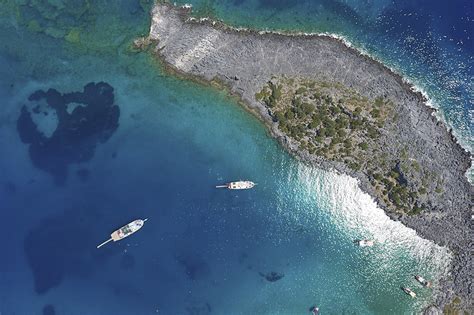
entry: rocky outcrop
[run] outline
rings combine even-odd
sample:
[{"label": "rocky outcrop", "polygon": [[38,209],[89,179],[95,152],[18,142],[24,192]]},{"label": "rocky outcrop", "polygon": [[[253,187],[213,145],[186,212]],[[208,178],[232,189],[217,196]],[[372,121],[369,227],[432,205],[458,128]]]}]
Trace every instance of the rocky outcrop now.
[{"label": "rocky outcrop", "polygon": [[[358,179],[361,189],[370,194],[387,213],[391,217],[414,229],[423,237],[450,248],[454,254],[452,273],[443,280],[444,293],[439,296],[438,304],[445,305],[456,295],[461,297],[464,308],[472,308],[473,294],[472,281],[473,277],[472,206],[473,187],[468,183],[465,173],[471,163],[470,154],[459,145],[443,123],[437,120],[433,114],[434,110],[426,106],[426,100],[400,77],[378,62],[345,45],[342,41],[327,36],[295,34],[283,34],[234,29],[216,21],[206,20],[196,20],[190,17],[188,8],[179,8],[166,4],[157,4],[152,11],[152,22],[148,41],[156,42],[156,54],[169,69],[179,74],[206,82],[218,82],[239,98],[245,106],[265,123],[273,135],[287,149],[305,162],[324,168],[346,173]],[[278,123],[273,119],[264,103],[256,99],[255,95],[275,76],[302,77],[319,82],[333,82],[344,86],[371,100],[381,97],[392,102],[397,116],[397,128],[381,131],[382,146],[386,155],[397,156],[403,152],[404,158],[415,160],[420,166],[436,176],[441,184],[428,187],[426,194],[431,197],[421,200],[425,209],[419,214],[410,216],[390,209],[384,200],[380,198],[370,183],[369,172],[363,166],[357,170],[349,167],[346,163],[329,160],[319,155],[300,149],[299,144],[278,128]]]}]

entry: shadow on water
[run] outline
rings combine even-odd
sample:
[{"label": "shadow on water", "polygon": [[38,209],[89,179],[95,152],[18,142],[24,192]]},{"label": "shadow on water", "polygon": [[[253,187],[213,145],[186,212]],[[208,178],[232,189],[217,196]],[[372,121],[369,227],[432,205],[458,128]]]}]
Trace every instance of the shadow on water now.
[{"label": "shadow on water", "polygon": [[[62,94],[53,88],[47,91],[39,90],[30,95],[28,100],[36,105],[31,112],[25,104],[22,108],[21,113],[17,121],[17,130],[23,143],[29,144],[29,155],[34,166],[51,174],[54,178],[56,184],[62,185],[66,182],[68,164],[88,162],[93,156],[97,144],[104,143],[109,139],[119,126],[118,121],[120,114],[120,108],[114,104],[114,89],[108,84],[104,82],[95,83],[91,82],[85,86],[83,92],[75,92]],[[39,103],[44,100],[49,108],[54,110],[58,120],[56,128],[50,137],[45,136],[33,119],[31,115],[40,115],[41,119],[46,111],[40,109]],[[83,180],[87,179],[88,172],[77,173]],[[68,105],[76,106],[70,114],[68,111]]]}]

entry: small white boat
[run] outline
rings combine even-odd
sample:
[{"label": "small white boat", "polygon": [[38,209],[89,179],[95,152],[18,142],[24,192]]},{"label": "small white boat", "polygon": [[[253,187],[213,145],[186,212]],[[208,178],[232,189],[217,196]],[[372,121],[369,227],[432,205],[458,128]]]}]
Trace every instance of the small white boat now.
[{"label": "small white boat", "polygon": [[144,223],[149,219],[137,219],[111,233],[111,238],[97,246],[97,248],[99,248],[111,241],[115,242],[123,239],[127,237],[136,232],[143,227]]},{"label": "small white boat", "polygon": [[431,282],[425,279],[421,276],[419,275],[415,275],[414,277],[419,283],[425,287],[431,287]]},{"label": "small white boat", "polygon": [[373,240],[369,240],[365,239],[363,240],[358,240],[357,243],[360,247],[372,247],[374,245],[374,241]]},{"label": "small white boat", "polygon": [[224,185],[219,185],[215,187],[218,188],[225,188],[233,190],[237,190],[250,189],[252,188],[257,184],[251,181],[236,181],[234,182],[230,182]]},{"label": "small white boat", "polygon": [[313,308],[312,306],[310,310],[313,315],[318,315],[319,313],[319,308],[315,306]]},{"label": "small white boat", "polygon": [[402,287],[402,289],[406,294],[412,296],[410,297],[415,298],[416,296],[416,295],[410,288],[406,287]]}]

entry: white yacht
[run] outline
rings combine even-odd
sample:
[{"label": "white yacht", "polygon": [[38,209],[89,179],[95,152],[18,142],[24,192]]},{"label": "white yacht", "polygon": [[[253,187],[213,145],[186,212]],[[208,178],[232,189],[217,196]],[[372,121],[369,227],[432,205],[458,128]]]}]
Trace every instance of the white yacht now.
[{"label": "white yacht", "polygon": [[360,247],[372,247],[374,245],[374,241],[372,240],[365,239],[363,240],[358,240],[357,243]]},{"label": "white yacht", "polygon": [[425,287],[431,287],[431,282],[425,279],[421,276],[419,275],[415,275],[414,277],[419,283]]},{"label": "white yacht", "polygon": [[215,187],[218,188],[225,188],[233,190],[237,190],[250,189],[252,188],[257,184],[251,181],[236,181],[234,182],[230,182],[224,185],[219,185]]},{"label": "white yacht", "polygon": [[416,296],[416,295],[410,288],[406,287],[402,287],[402,289],[406,294],[412,296],[410,297],[415,298]]},{"label": "white yacht", "polygon": [[111,241],[115,242],[123,239],[127,237],[136,232],[143,227],[144,223],[149,219],[137,219],[111,233],[111,238],[97,246],[97,248],[99,248]]}]

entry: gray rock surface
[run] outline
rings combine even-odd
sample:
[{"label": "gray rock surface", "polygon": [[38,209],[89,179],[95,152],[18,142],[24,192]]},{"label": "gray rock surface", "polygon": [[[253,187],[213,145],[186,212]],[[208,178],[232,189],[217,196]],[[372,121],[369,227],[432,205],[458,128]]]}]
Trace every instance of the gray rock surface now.
[{"label": "gray rock surface", "polygon": [[[461,297],[463,308],[473,310],[473,282],[474,258],[472,207],[473,187],[464,176],[471,163],[470,154],[459,145],[443,123],[437,120],[433,114],[434,110],[426,106],[426,100],[400,77],[378,62],[345,45],[342,41],[327,36],[284,34],[233,29],[220,22],[205,20],[198,21],[190,17],[188,8],[178,8],[168,4],[155,4],[152,13],[152,23],[147,41],[156,43],[155,53],[171,71],[205,82],[218,82],[239,98],[245,106],[265,123],[275,138],[293,154],[308,163],[348,174],[358,179],[361,189],[373,196],[392,219],[400,221],[417,231],[419,235],[451,249],[454,254],[452,272],[442,280],[443,293],[439,295],[437,304],[442,306],[450,301],[455,295]],[[417,216],[409,216],[389,211],[383,201],[377,197],[364,170],[354,172],[342,163],[326,161],[319,157],[298,151],[296,144],[276,127],[264,105],[255,99],[255,94],[275,75],[308,77],[315,80],[339,82],[372,99],[381,95],[393,101],[399,118],[398,128],[382,137],[388,154],[399,154],[401,148],[407,148],[408,156],[442,178],[444,193],[436,195],[432,190],[427,192],[432,198],[427,203],[427,209]]]}]

